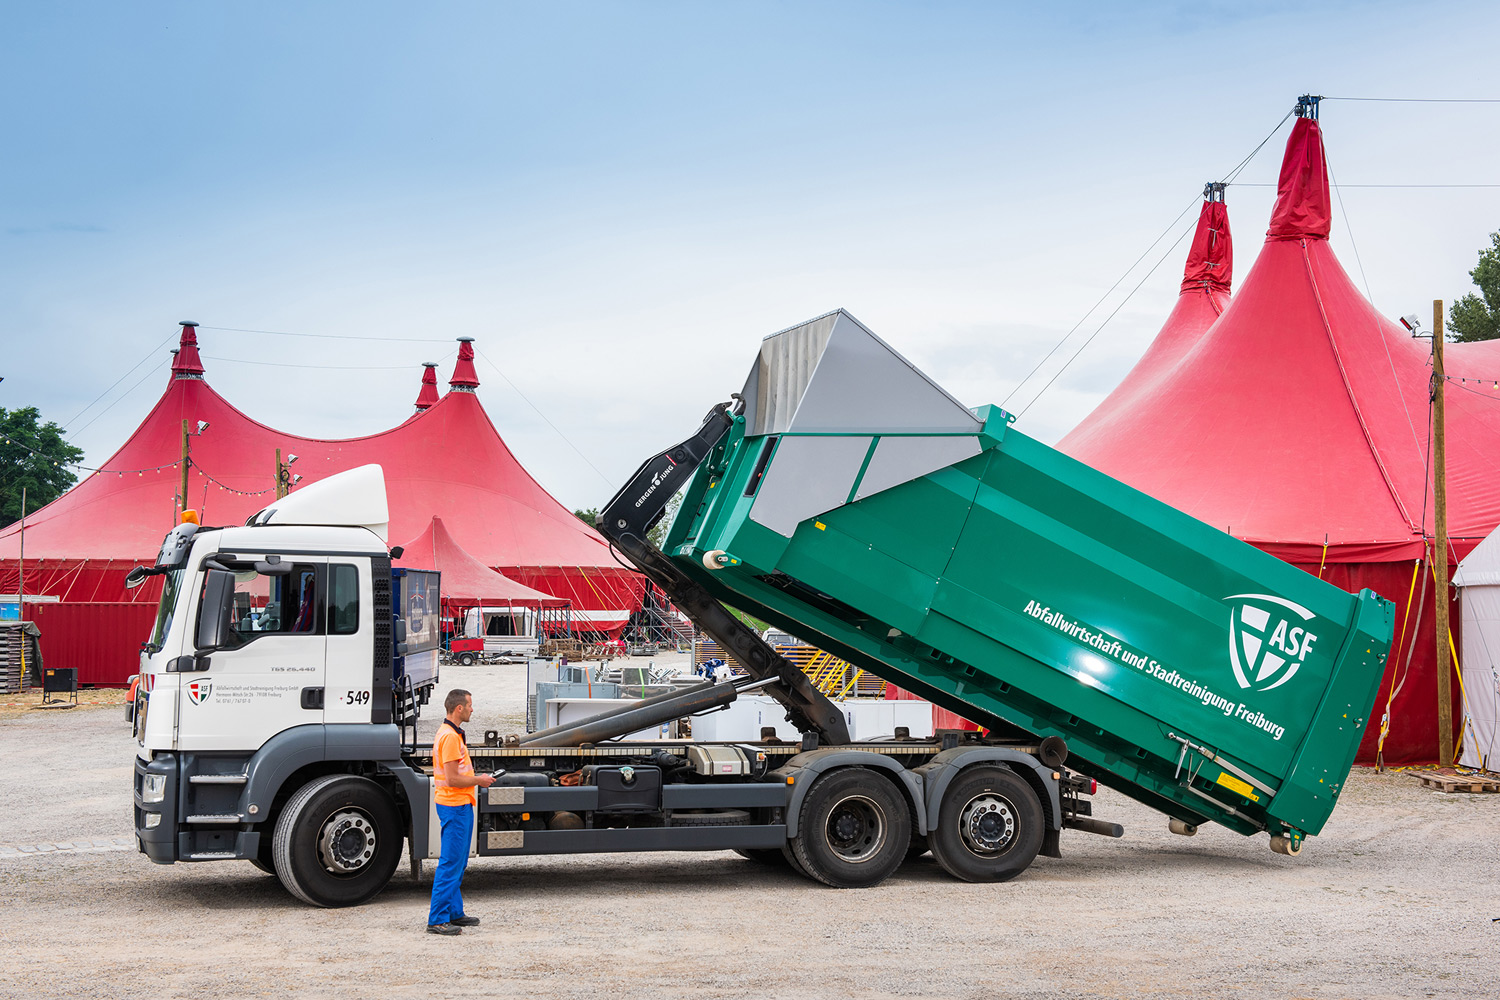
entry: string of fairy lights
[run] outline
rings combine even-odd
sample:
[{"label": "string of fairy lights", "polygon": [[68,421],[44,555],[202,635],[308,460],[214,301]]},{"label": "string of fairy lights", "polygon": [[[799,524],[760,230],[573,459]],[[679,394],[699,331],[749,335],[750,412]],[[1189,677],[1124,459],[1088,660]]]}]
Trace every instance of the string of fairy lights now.
[{"label": "string of fairy lights", "polygon": [[[160,465],[126,470],[90,467],[81,463],[60,462],[49,458],[25,443],[5,435],[0,435],[5,444],[18,447],[58,468],[70,468],[101,475],[115,475],[118,479],[132,474],[142,479],[148,473],[159,474],[167,470],[180,469],[183,459]],[[259,490],[244,490],[230,486],[201,468],[189,459],[189,466],[192,471],[217,487],[222,491],[242,496],[260,496],[274,491],[274,486]]]}]

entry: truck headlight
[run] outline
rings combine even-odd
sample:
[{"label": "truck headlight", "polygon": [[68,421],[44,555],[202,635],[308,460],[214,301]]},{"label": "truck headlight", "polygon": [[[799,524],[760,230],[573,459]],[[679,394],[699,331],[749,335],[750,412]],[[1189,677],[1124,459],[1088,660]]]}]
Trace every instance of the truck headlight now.
[{"label": "truck headlight", "polygon": [[154,829],[160,825],[162,820],[162,815],[159,813],[146,813],[144,819],[144,825],[147,830]]},{"label": "truck headlight", "polygon": [[141,800],[145,803],[159,803],[164,800],[166,787],[166,774],[148,774],[144,776]]}]

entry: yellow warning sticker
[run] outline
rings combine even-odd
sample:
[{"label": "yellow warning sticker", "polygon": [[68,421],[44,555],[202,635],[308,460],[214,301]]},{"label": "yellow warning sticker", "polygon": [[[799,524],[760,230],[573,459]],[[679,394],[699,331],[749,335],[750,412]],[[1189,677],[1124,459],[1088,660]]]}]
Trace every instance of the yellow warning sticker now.
[{"label": "yellow warning sticker", "polygon": [[814,521],[816,529],[821,531],[826,530],[826,525],[820,521]]},{"label": "yellow warning sticker", "polygon": [[1242,796],[1258,803],[1259,798],[1251,785],[1235,776],[1226,772],[1221,772],[1218,778],[1217,783]]}]

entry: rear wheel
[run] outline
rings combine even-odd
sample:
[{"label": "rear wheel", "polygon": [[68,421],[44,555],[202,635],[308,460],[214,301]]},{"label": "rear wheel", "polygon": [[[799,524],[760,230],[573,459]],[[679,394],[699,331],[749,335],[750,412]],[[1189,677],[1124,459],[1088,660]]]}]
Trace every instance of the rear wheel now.
[{"label": "rear wheel", "polygon": [[852,767],[829,773],[819,778],[809,790],[801,812],[797,835],[790,840],[789,847],[800,868],[813,879],[838,888],[872,887],[891,875],[904,860],[911,838],[910,807],[893,783],[878,773],[864,767]]},{"label": "rear wheel", "polygon": [[1025,780],[1006,767],[980,766],[962,771],[945,792],[939,812],[938,826],[927,835],[932,853],[945,870],[956,877],[969,882],[998,882],[1012,879],[1031,864],[1040,849],[1044,831],[1041,805],[1034,791]]},{"label": "rear wheel", "polygon": [[276,873],[290,893],[308,904],[325,907],[355,906],[373,897],[390,881],[401,856],[403,835],[399,813],[389,795],[379,786],[366,778],[344,775],[330,775],[315,779],[292,796],[276,824],[273,852]]}]

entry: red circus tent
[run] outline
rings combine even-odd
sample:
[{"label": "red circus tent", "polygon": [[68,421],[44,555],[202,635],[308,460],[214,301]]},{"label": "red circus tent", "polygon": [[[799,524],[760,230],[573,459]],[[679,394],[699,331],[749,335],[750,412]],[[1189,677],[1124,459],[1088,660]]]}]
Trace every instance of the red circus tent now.
[{"label": "red circus tent", "polygon": [[441,574],[440,593],[444,602],[456,608],[490,604],[545,608],[565,608],[568,601],[531,588],[489,568],[462,548],[448,531],[442,517],[434,516],[422,534],[400,546],[403,551],[396,563],[414,569],[435,569]]},{"label": "red circus tent", "polygon": [[[205,524],[239,524],[275,497],[271,487],[276,451],[298,458],[291,470],[308,483],[364,464],[381,464],[386,476],[392,540],[417,536],[440,514],[453,537],[482,564],[534,589],[570,602],[575,626],[618,636],[641,603],[642,577],[617,563],[604,539],[546,492],[515,459],[479,402],[472,344],[464,337],[449,391],[433,403],[429,386],[423,386],[422,408],[400,425],[366,437],[328,441],[281,432],[251,419],[218,394],[205,379],[193,325],[185,324],[167,391],[122,447],[95,471],[53,503],[27,517],[25,535],[25,592],[59,597],[60,605],[28,605],[27,614],[42,626],[49,665],[79,666],[82,683],[119,683],[134,669],[136,648],[148,629],[159,585],[155,580],[134,591],[123,590],[123,578],[133,564],[153,561],[163,536],[175,522],[184,422],[191,433],[187,501]],[[20,553],[19,524],[0,530],[0,580],[13,589]],[[100,614],[118,615],[127,604],[137,604],[145,622],[125,621],[125,634],[101,639]],[[84,646],[60,648],[65,636],[90,636]]]},{"label": "red circus tent", "polygon": [[[1087,419],[1059,444],[1068,454],[1345,589],[1370,588],[1397,602],[1397,640],[1358,760],[1374,761],[1382,712],[1390,698],[1390,727],[1383,758],[1391,764],[1434,760],[1437,742],[1435,623],[1429,548],[1434,531],[1427,444],[1431,345],[1380,315],[1352,283],[1328,245],[1331,204],[1320,127],[1309,107],[1288,140],[1266,244],[1227,310],[1179,358],[1151,373],[1150,389]],[[1449,387],[1447,402],[1450,561],[1462,557],[1500,522],[1500,388],[1464,393]],[[1460,374],[1486,355],[1453,344],[1450,370]],[[1420,589],[1406,612],[1414,579]]]}]

